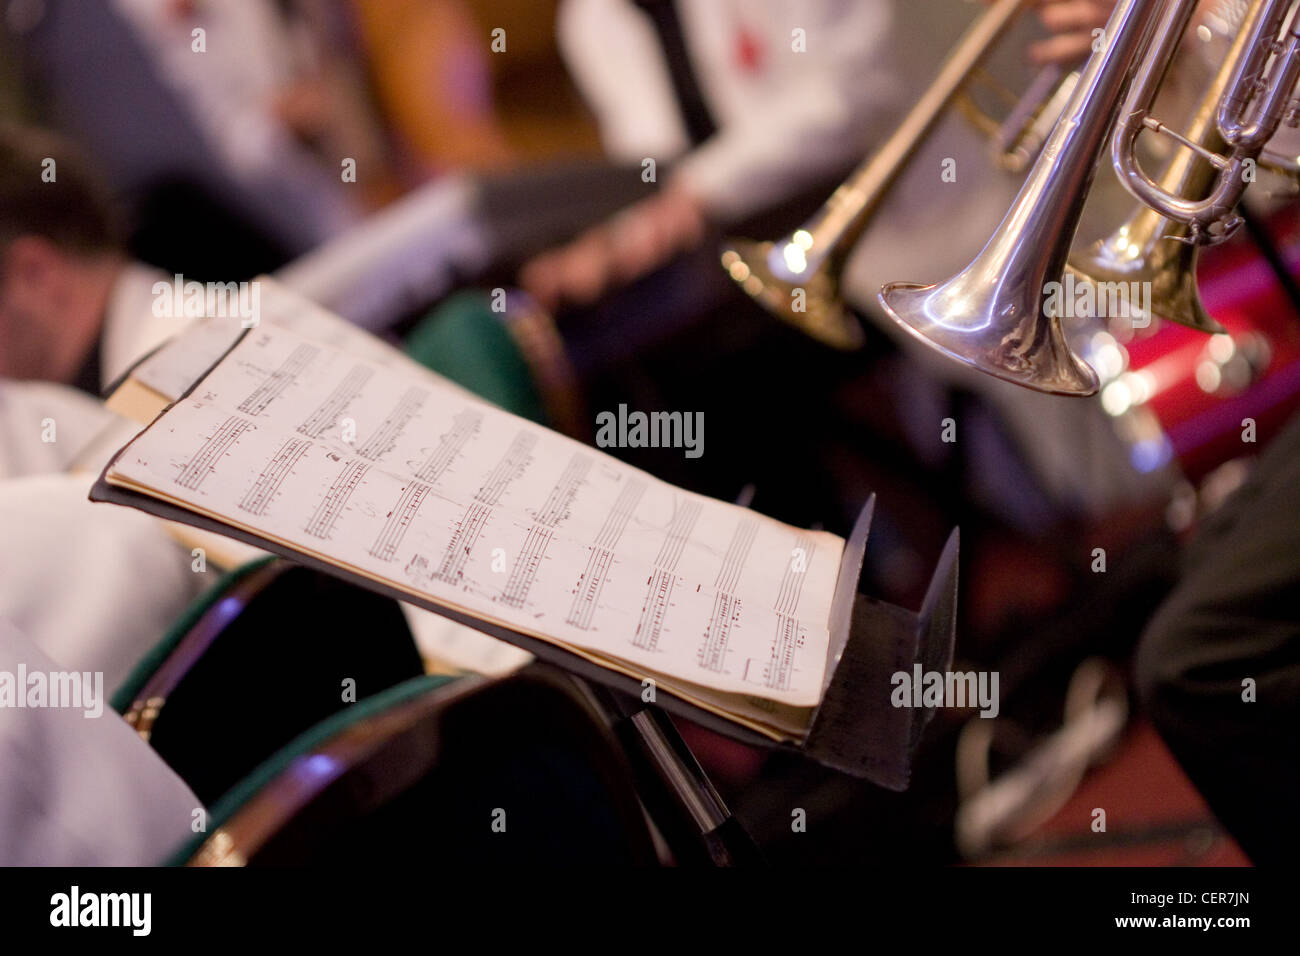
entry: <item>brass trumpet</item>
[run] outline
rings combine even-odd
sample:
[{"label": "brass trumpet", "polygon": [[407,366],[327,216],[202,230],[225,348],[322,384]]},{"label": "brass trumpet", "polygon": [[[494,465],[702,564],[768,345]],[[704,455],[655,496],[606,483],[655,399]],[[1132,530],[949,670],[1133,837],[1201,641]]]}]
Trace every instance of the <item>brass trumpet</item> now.
[{"label": "brass trumpet", "polygon": [[825,344],[844,350],[857,349],[863,342],[862,329],[844,308],[838,289],[843,262],[907,159],[913,154],[982,61],[1015,18],[1026,0],[998,0],[970,26],[944,63],[937,78],[883,146],[839,186],[817,214],[797,230],[777,242],[732,239],[723,247],[722,265],[741,288],[778,316]]},{"label": "brass trumpet", "polygon": [[[1120,0],[1107,26],[1103,48],[1092,55],[1066,109],[1009,212],[984,249],[966,269],[941,284],[888,283],[878,297],[887,314],[912,335],[949,356],[999,378],[1042,392],[1087,396],[1099,390],[1096,373],[1068,349],[1048,286],[1060,280],[1105,139],[1113,131],[1114,162],[1127,189],[1159,214],[1187,226],[1187,241],[1195,245],[1218,241],[1234,228],[1233,210],[1246,186],[1246,171],[1285,117],[1296,113],[1290,96],[1300,72],[1300,37],[1292,27],[1283,42],[1276,41],[1293,0],[1256,0],[1235,57],[1224,63],[1228,78],[1216,110],[1216,126],[1228,149],[1223,155],[1170,130],[1148,112],[1196,6],[1195,0]],[[1190,199],[1165,190],[1141,169],[1134,156],[1134,145],[1143,129],[1167,133],[1216,170],[1204,197]]]}]

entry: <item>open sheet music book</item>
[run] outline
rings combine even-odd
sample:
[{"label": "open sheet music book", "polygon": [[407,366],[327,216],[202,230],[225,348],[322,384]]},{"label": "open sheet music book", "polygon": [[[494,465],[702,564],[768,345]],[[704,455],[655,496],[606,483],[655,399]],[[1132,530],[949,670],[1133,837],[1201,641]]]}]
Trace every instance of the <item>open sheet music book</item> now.
[{"label": "open sheet music book", "polygon": [[[834,535],[791,527],[743,508],[686,492],[596,450],[497,408],[402,357],[387,346],[349,328],[346,341],[266,321],[223,342],[211,327],[182,335],[150,389],[167,398],[189,353],[184,340],[207,336],[228,351],[108,463],[92,497],[131,504],[176,519],[227,529],[270,549],[323,561],[346,576],[419,604],[545,641],[667,692],[775,740],[801,739],[825,687],[831,612],[845,542]],[[357,335],[378,348],[358,348]]]}]

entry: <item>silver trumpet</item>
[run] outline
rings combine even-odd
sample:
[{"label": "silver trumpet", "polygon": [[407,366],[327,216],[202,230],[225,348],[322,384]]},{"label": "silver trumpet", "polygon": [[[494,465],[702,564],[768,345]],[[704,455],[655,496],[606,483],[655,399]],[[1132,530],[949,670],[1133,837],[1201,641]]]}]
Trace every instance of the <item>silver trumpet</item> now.
[{"label": "silver trumpet", "polygon": [[[1070,248],[1104,142],[1114,128],[1114,157],[1125,187],[1163,216],[1187,225],[1187,240],[1195,245],[1217,241],[1234,228],[1233,210],[1247,183],[1245,171],[1283,120],[1296,112],[1290,96],[1300,69],[1300,37],[1291,31],[1280,44],[1277,39],[1292,0],[1257,0],[1219,100],[1215,125],[1229,150],[1224,156],[1166,127],[1148,113],[1195,6],[1195,0],[1120,0],[1108,24],[1103,48],[1092,56],[1068,104],[1013,205],[985,248],[967,268],[942,284],[889,283],[879,293],[884,310],[907,331],[947,355],[1004,380],[1047,393],[1087,396],[1098,391],[1098,376],[1067,346],[1049,288],[1062,278]],[[1150,179],[1133,158],[1134,143],[1143,129],[1167,133],[1218,171],[1204,197],[1188,198],[1168,191]],[[1134,80],[1118,127],[1115,121],[1132,73]]]}]

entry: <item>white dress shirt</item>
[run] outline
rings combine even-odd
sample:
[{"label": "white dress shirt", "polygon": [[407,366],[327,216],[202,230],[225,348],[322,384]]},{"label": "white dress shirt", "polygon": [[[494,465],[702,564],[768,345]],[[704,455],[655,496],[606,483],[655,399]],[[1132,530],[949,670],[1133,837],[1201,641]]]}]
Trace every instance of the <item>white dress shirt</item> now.
[{"label": "white dress shirt", "polygon": [[189,552],[182,549],[154,518],[131,509],[88,501],[91,475],[44,474],[0,481],[0,525],[5,531],[0,546],[0,612],[47,654],[71,669],[102,672],[109,694],[116,690],[137,663],[159,641],[204,585],[212,583],[213,574],[192,572]]},{"label": "white dress shirt", "polygon": [[[886,57],[893,5],[885,0],[678,0],[680,17],[693,67],[719,132],[692,151],[662,50],[649,18],[628,0],[564,0],[558,13],[558,42],[572,75],[596,115],[606,151],[617,160],[639,163],[649,157],[660,163],[680,159],[678,173],[714,216],[724,219],[742,217],[789,196],[865,154],[900,91]],[[795,51],[801,35],[804,51]]]},{"label": "white dress shirt", "polygon": [[[158,865],[191,834],[196,812],[203,804],[115,712],[106,707],[98,716],[87,716],[84,708],[0,706],[0,838],[0,866],[109,866]],[[4,618],[0,616],[0,672],[11,675],[54,672],[73,668],[48,656]]]}]

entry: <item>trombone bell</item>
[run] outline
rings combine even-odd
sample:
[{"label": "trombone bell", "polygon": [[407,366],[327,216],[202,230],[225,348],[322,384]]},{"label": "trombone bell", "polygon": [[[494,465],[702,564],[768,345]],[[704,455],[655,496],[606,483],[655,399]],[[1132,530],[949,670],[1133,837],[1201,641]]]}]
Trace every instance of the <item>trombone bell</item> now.
[{"label": "trombone bell", "polygon": [[[796,266],[804,264],[797,241],[792,237],[782,241],[780,248],[775,243],[740,239],[731,240],[723,250],[722,263],[730,276],[748,294],[771,312],[823,344],[845,351],[856,350],[864,344],[865,338],[861,327],[842,304],[836,282],[827,268],[821,266],[804,274],[789,268],[784,259],[794,255]],[[784,257],[781,248],[789,250]]]}]

